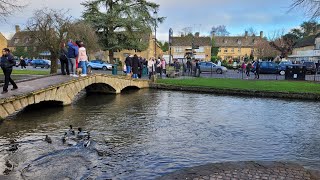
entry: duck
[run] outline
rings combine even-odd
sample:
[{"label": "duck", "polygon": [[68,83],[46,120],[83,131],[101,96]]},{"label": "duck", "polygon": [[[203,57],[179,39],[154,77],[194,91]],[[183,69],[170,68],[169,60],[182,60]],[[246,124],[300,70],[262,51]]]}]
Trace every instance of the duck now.
[{"label": "duck", "polygon": [[14,167],[13,166],[8,159],[7,161],[6,159],[5,165],[6,167],[10,168]]},{"label": "duck", "polygon": [[65,136],[72,136],[70,135],[74,136],[75,135],[75,131],[73,130],[73,126],[71,125],[70,124],[69,129],[66,133],[65,131]]},{"label": "duck", "polygon": [[9,175],[11,171],[12,171],[14,167],[10,161],[8,160],[6,160],[5,165],[6,167],[4,171],[3,172],[4,175]]},{"label": "duck", "polygon": [[9,146],[10,145],[8,149],[6,150],[9,151],[14,152],[18,150],[18,144],[14,142],[16,141],[14,140],[9,140],[9,144],[10,142]]},{"label": "duck", "polygon": [[45,141],[49,143],[50,145],[52,143],[52,139],[47,135],[45,137]]},{"label": "duck", "polygon": [[88,147],[90,144],[91,143],[90,140],[85,140],[83,143],[84,148],[85,147]]},{"label": "duck", "polygon": [[90,139],[90,133],[85,131],[82,131],[82,128],[79,127],[78,130],[79,131],[77,135],[77,138],[80,139],[88,139],[86,140]]}]

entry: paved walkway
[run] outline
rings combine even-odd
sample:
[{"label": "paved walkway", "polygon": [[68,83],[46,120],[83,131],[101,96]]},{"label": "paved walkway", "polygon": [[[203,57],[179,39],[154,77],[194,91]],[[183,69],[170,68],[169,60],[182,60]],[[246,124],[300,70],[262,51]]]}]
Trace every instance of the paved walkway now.
[{"label": "paved walkway", "polygon": [[59,84],[74,79],[74,77],[60,75],[56,75],[54,76],[42,77],[38,79],[21,82],[17,83],[18,87],[18,89],[14,91],[11,91],[12,86],[10,84],[8,90],[9,90],[8,93],[4,94],[0,94],[0,99],[7,98],[12,96],[16,96],[21,95],[45,88],[50,86]]},{"label": "paved walkway", "polygon": [[227,163],[211,164],[189,168],[184,169],[164,176],[158,179],[161,180],[211,180],[254,180],[258,179],[267,180],[315,180],[320,179],[320,173],[315,171],[310,171],[299,165],[291,163],[277,162],[229,162]]}]

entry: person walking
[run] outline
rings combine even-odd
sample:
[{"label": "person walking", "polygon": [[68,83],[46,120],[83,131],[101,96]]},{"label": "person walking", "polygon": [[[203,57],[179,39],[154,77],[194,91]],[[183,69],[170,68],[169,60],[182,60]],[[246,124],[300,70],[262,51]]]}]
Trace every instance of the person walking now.
[{"label": "person walking", "polygon": [[67,56],[68,52],[68,51],[64,42],[62,42],[61,45],[59,54],[60,54],[59,58],[61,66],[61,71],[62,75],[70,75],[69,69],[69,65],[68,61],[69,61]]},{"label": "person walking", "polygon": [[79,51],[78,53],[79,49],[78,47],[74,42],[73,44],[72,40],[69,40],[68,45],[68,61],[70,76],[77,77],[79,76],[76,73],[77,64],[76,63],[76,58],[78,57]]},{"label": "person walking", "polygon": [[131,75],[132,60],[132,55],[128,55],[125,60],[126,69],[126,73],[127,75]]},{"label": "person walking", "polygon": [[246,67],[246,73],[248,79],[250,77],[250,73],[252,66],[252,65],[249,61]]},{"label": "person walking", "polygon": [[88,57],[86,52],[86,48],[84,46],[83,42],[80,42],[79,45],[79,57],[78,55],[79,67],[83,68],[82,69],[82,73],[81,76],[87,76],[87,67]]},{"label": "person walking", "polygon": [[260,64],[258,60],[255,65],[255,79],[259,79],[260,71]]},{"label": "person walking", "polygon": [[15,90],[19,88],[18,87],[14,81],[12,80],[11,75],[13,68],[14,65],[15,67],[15,63],[13,55],[11,54],[9,49],[8,48],[4,48],[2,51],[3,55],[2,54],[0,65],[2,70],[5,77],[5,82],[3,88],[3,92],[2,90],[1,94],[4,94],[8,92],[9,81],[11,83],[13,87],[11,90]]},{"label": "person walking", "polygon": [[164,58],[163,57],[161,61],[162,73],[166,75],[166,62]]},{"label": "person walking", "polygon": [[151,76],[154,75],[155,71],[155,62],[154,58],[150,58],[147,65],[148,66],[149,78],[150,80],[151,78]]},{"label": "person walking", "polygon": [[136,79],[138,78],[138,76],[139,64],[140,64],[138,56],[135,54],[132,60],[132,70],[133,76],[132,77]]},{"label": "person walking", "polygon": [[26,63],[23,57],[20,57],[20,62],[21,70],[26,69]]}]

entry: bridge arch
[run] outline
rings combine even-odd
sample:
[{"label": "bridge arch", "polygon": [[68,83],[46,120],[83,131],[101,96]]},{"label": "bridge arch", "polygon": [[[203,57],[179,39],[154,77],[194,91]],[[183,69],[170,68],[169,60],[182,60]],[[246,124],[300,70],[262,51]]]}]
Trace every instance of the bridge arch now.
[{"label": "bridge arch", "polygon": [[14,96],[4,99],[0,99],[0,119],[3,119],[10,115],[20,111],[26,107],[33,104],[37,104],[41,102],[62,102],[63,105],[70,105],[74,100],[77,95],[83,90],[85,90],[89,93],[113,93],[117,94],[129,87],[142,88],[149,88],[149,81],[145,80],[133,80],[123,76],[114,76],[108,75],[96,74],[90,76],[73,79],[69,81],[59,84],[55,85],[31,92],[27,92],[24,94],[18,96]]}]

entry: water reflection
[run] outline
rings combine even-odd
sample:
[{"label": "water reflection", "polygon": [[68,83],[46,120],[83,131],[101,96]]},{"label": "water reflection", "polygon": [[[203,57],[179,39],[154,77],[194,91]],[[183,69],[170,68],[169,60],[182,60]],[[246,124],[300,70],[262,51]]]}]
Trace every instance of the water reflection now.
[{"label": "water reflection", "polygon": [[[320,167],[320,139],[319,104],[314,102],[289,101],[270,99],[244,98],[180,92],[145,90],[129,91],[120,95],[92,95],[82,98],[71,106],[59,108],[36,109],[19,114],[12,119],[4,121],[0,126],[0,142],[5,143],[10,137],[27,143],[20,144],[19,151],[9,157],[18,164],[17,170],[28,169],[23,175],[25,179],[37,179],[39,172],[46,174],[48,178],[83,178],[92,177],[100,179],[112,178],[119,179],[152,179],[161,175],[181,168],[213,162],[255,160],[286,160],[295,161],[312,168],[316,169]],[[63,146],[59,139],[70,124],[91,131],[94,143],[91,148],[73,147]],[[42,138],[48,133],[53,139],[53,144],[49,145],[41,141],[27,141]],[[94,148],[101,148],[107,151],[106,156],[98,156]],[[60,175],[51,173],[49,167],[59,166],[58,171],[62,171]],[[21,177],[18,171],[10,175]],[[74,161],[78,162],[72,168],[68,168]],[[0,152],[5,155],[4,151]]]}]

